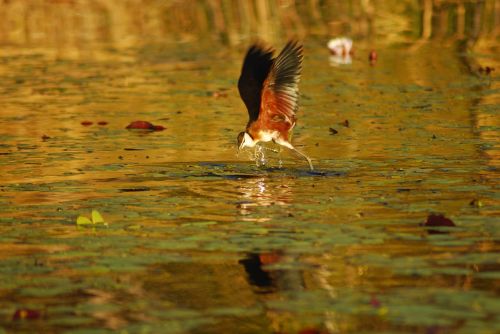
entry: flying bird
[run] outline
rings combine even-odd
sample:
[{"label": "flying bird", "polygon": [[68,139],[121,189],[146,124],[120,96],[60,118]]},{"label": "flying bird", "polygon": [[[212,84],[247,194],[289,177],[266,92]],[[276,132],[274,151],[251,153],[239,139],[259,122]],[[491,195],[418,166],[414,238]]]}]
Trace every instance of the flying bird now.
[{"label": "flying bird", "polygon": [[271,141],[294,151],[306,159],[312,171],[313,166],[310,158],[295,148],[291,143],[292,132],[297,120],[296,113],[298,109],[298,99],[299,95],[298,86],[302,69],[303,47],[297,41],[289,41],[277,57],[273,58],[273,50],[257,44],[252,45],[248,50],[245,56],[238,84],[239,93],[248,111],[249,119],[245,130],[237,135],[238,150],[248,147],[254,147],[257,143]]}]

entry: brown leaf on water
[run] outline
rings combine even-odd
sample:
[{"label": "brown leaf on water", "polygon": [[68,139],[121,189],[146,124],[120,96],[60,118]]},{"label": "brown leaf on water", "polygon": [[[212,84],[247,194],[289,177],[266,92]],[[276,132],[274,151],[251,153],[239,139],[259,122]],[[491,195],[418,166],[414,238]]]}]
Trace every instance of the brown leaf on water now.
[{"label": "brown leaf on water", "polygon": [[329,130],[331,135],[334,135],[338,133],[339,132],[335,129],[330,127]]},{"label": "brown leaf on water", "polygon": [[133,130],[142,130],[157,131],[161,131],[165,129],[166,128],[160,125],[153,125],[152,123],[145,121],[134,121],[127,126],[126,129]]},{"label": "brown leaf on water", "polygon": [[37,319],[41,318],[42,314],[40,311],[32,309],[17,309],[13,315],[11,319],[16,320],[29,319],[27,320]]},{"label": "brown leaf on water", "polygon": [[347,120],[342,121],[344,122],[338,123],[341,125],[345,127],[349,127],[349,121]]},{"label": "brown leaf on water", "polygon": [[89,126],[93,124],[93,122],[89,121],[83,121],[82,120],[81,125],[85,126]]},{"label": "brown leaf on water", "polygon": [[456,226],[452,220],[448,218],[441,214],[430,214],[427,218],[427,219],[423,224],[423,226],[430,227],[452,227]]},{"label": "brown leaf on water", "polygon": [[153,127],[154,131],[162,131],[166,128],[160,125],[156,125]]},{"label": "brown leaf on water", "polygon": [[[454,227],[456,226],[454,222],[450,219],[441,214],[430,214],[427,218],[425,222],[420,224],[420,226],[429,227]],[[439,230],[437,229],[428,229],[428,233],[431,234],[445,234],[449,232]]]},{"label": "brown leaf on water", "polygon": [[152,123],[145,121],[133,121],[125,128],[128,129],[141,129],[152,130],[154,129],[154,125]]}]

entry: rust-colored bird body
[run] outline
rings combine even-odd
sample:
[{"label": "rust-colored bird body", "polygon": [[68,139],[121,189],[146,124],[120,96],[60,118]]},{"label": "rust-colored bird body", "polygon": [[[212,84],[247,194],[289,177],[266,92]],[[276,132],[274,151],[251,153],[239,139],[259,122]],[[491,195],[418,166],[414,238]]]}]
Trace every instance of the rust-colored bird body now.
[{"label": "rust-colored bird body", "polygon": [[313,169],[311,161],[307,156],[294,148],[290,141],[292,131],[296,123],[296,113],[298,109],[298,86],[302,65],[302,46],[295,41],[288,42],[277,58],[272,58],[273,51],[257,44],[250,47],[245,57],[240,78],[238,84],[240,95],[248,110],[249,118],[245,132],[241,132],[238,137],[238,148],[253,147],[259,142],[265,142],[272,141],[293,150],[308,160],[311,170]]}]

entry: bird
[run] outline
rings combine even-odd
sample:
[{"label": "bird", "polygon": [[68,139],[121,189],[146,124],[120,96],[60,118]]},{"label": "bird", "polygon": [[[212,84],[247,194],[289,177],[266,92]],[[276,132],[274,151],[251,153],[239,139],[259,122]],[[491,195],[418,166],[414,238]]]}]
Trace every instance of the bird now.
[{"label": "bird", "polygon": [[312,172],[314,168],[311,159],[306,155],[295,148],[291,142],[292,132],[297,120],[296,114],[298,110],[299,91],[298,86],[301,74],[303,55],[303,46],[297,41],[291,39],[277,56],[273,58],[274,50],[258,42],[250,46],[245,56],[238,84],[239,93],[248,111],[249,119],[245,131],[239,133],[237,138],[238,152],[246,147],[253,148],[260,142],[267,142],[271,141],[295,152],[307,160]]}]

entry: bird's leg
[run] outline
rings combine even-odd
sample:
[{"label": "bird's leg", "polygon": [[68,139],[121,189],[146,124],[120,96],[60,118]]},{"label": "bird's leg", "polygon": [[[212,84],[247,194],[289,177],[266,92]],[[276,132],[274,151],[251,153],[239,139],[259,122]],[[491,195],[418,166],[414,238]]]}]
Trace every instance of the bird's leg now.
[{"label": "bird's leg", "polygon": [[314,170],[311,159],[306,155],[303,153],[299,151],[293,147],[292,150],[294,151],[306,159],[309,165],[311,171],[313,171]]},{"label": "bird's leg", "polygon": [[306,159],[309,165],[311,171],[313,171],[314,170],[311,159],[306,155],[300,151],[296,149],[293,145],[288,142],[281,142],[280,144],[287,147],[288,148],[300,155]]}]

